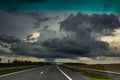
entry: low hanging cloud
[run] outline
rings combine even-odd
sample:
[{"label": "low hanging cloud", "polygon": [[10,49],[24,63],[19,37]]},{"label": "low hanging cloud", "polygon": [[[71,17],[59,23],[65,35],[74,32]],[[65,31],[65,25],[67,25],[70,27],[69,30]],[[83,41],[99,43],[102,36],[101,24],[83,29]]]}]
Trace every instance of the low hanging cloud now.
[{"label": "low hanging cloud", "polygon": [[118,56],[119,55],[115,55],[109,52],[110,51],[109,44],[106,42],[96,41],[96,40],[91,38],[83,39],[78,38],[74,37],[72,38],[65,38],[61,40],[57,39],[53,39],[48,41],[43,42],[42,46],[46,47],[51,48],[52,51],[55,52],[59,52],[63,54],[74,55],[79,56],[77,57],[81,56],[94,57],[99,56],[103,55],[101,56],[112,56],[110,55],[114,56]]},{"label": "low hanging cloud", "polygon": [[[45,22],[50,20],[52,19],[44,15],[44,17],[38,18],[36,17],[41,15],[43,14],[36,13],[31,15],[27,13],[23,16],[27,15],[28,16],[24,18],[29,18],[25,20],[27,20],[32,18],[31,22],[33,22],[32,25],[32,28],[31,28],[31,26],[27,26],[28,29],[29,27],[32,29],[35,29],[34,26],[42,27],[42,28],[39,33],[42,34],[36,38],[38,40],[32,43],[22,40],[20,37],[18,39],[17,37],[4,35],[3,37],[1,34],[0,39],[0,41],[7,43],[11,45],[9,49],[14,53],[20,55],[28,56],[32,56],[40,58],[45,58],[47,62],[48,61],[50,60],[53,61],[58,58],[65,59],[65,58],[74,59],[72,58],[76,59],[80,57],[85,57],[94,58],[98,56],[115,57],[119,57],[120,55],[120,53],[118,52],[112,52],[108,42],[101,41],[96,38],[103,36],[112,35],[112,34],[114,31],[114,29],[118,29],[120,26],[119,16],[115,14],[92,14],[82,13],[78,12],[80,13],[72,14],[72,13],[65,19],[59,22],[57,26],[61,30],[56,30],[52,29],[52,26],[50,26],[46,23],[47,27],[46,25],[45,27],[38,25],[43,23],[45,24]],[[27,36],[26,38],[34,40],[34,38],[31,38],[32,35],[26,35]],[[37,24],[34,24],[34,22],[37,22]],[[54,16],[54,13],[51,15]],[[31,31],[32,34],[33,34],[32,30]],[[38,31],[33,31],[35,32],[39,31],[37,30]],[[64,32],[64,35],[60,35],[63,34]],[[23,26],[22,29],[24,28]]]},{"label": "low hanging cloud", "polygon": [[75,58],[77,57],[73,55],[73,56],[59,52],[54,52],[52,48],[41,47],[43,46],[40,45],[35,43],[33,44],[24,42],[20,42],[16,44],[13,44],[11,48],[10,49],[15,53],[19,55],[28,56],[36,57],[39,58],[43,58],[47,61],[53,61],[57,58],[62,58],[60,59],[67,58],[72,58],[70,59]]}]

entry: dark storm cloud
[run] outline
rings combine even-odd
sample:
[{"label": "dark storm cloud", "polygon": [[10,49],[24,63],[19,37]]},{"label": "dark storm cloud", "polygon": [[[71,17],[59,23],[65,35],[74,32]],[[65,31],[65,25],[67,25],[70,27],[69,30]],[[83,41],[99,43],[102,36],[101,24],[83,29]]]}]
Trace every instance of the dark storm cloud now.
[{"label": "dark storm cloud", "polygon": [[48,58],[46,59],[52,58],[54,60],[56,58],[72,58],[75,56],[70,57],[72,56],[66,54],[62,54],[58,52],[54,52],[53,53],[52,48],[48,48],[40,46],[42,45],[36,44],[34,42],[34,44],[22,42],[20,42],[16,44],[12,44],[12,47],[10,49],[17,54],[27,56],[32,56],[40,58]]},{"label": "dark storm cloud", "polygon": [[52,39],[44,42],[41,44],[45,47],[54,48],[53,52],[60,52],[64,54],[69,54],[69,55],[73,54],[79,56],[77,57],[82,56],[92,57],[101,56],[117,56],[120,54],[115,54],[111,52],[110,51],[109,43],[97,40],[96,41],[96,36],[90,36],[93,34],[99,33],[99,35],[111,35],[114,30],[120,27],[119,17],[117,15],[113,14],[94,14],[90,15],[82,13],[77,13],[76,15],[70,14],[72,15],[69,15],[67,19],[66,19],[60,23],[60,31],[65,30],[63,31],[69,32],[74,34],[75,35],[70,35],[61,39]]},{"label": "dark storm cloud", "polygon": [[[61,53],[63,52],[56,51],[56,48],[54,51],[54,47],[49,47],[41,46],[41,44],[39,43],[33,43],[25,42],[21,40],[20,39],[13,36],[1,35],[0,37],[0,41],[1,41],[5,43],[9,43],[10,44],[10,48],[9,48],[12,52],[13,53],[17,55],[32,56],[40,58],[45,58],[46,62],[47,61],[49,60],[54,61],[54,59],[59,58],[76,58],[76,56],[75,56],[71,54],[72,55]],[[5,54],[5,55],[9,52],[5,52],[5,50],[0,50],[0,54]],[[7,48],[9,47],[4,47]],[[13,44],[14,43],[16,44]]]},{"label": "dark storm cloud", "polygon": [[39,28],[43,21],[44,22],[50,20],[50,18],[46,16],[45,16],[43,12],[28,12],[22,11],[24,12],[20,11],[14,11],[16,12],[11,11],[13,12],[5,11],[0,11],[0,34],[13,35],[19,37],[23,37],[27,34],[28,34],[34,31],[34,29]]},{"label": "dark storm cloud", "polygon": [[9,13],[5,11],[0,11],[0,34],[11,35],[17,36],[18,38],[18,34],[20,38],[23,33],[24,36],[25,33],[31,31],[31,29],[33,26],[33,21],[35,20],[31,20],[33,19],[28,16],[22,14],[22,13],[18,15],[17,15],[10,13]]},{"label": "dark storm cloud", "polygon": [[[53,39],[46,41],[42,43],[42,46],[50,48],[53,48],[53,50],[51,51],[55,52],[59,52],[63,54],[73,55],[77,55],[78,57],[81,56],[93,57],[102,55],[102,56],[106,55],[104,56],[109,56],[113,54],[109,53],[109,44],[106,42],[104,42],[98,41],[92,38],[89,37],[85,38],[87,37],[82,37],[82,39],[77,37],[78,36],[73,36],[75,37],[67,37],[61,40],[59,39]],[[114,56],[116,56],[115,54]]]},{"label": "dark storm cloud", "polygon": [[20,41],[20,39],[16,37],[12,36],[2,35],[0,35],[0,41],[8,43],[16,43]]},{"label": "dark storm cloud", "polygon": [[[81,56],[84,57],[91,57],[93,58],[97,56],[120,56],[120,55],[118,52],[117,54],[112,52],[110,52],[110,48],[108,43],[96,39],[96,36],[93,36],[93,34],[95,35],[99,34],[100,36],[107,35],[111,35],[114,30],[120,27],[119,16],[118,16],[114,14],[93,14],[89,15],[85,13],[80,13],[74,14],[76,15],[71,14],[64,20],[59,23],[60,27],[60,32],[59,30],[55,30],[49,29],[49,27],[52,28],[52,26],[50,26],[46,23],[47,26],[42,27],[40,33],[41,34],[37,42],[32,43],[28,42],[26,42],[18,37],[25,33],[23,31],[23,29],[26,33],[27,31],[31,33],[36,32],[35,30],[33,31],[31,30],[35,29],[32,27],[41,27],[40,25],[43,22],[50,21],[48,20],[52,19],[46,16],[42,13],[38,12],[34,13],[21,13],[12,13],[4,12],[4,16],[0,16],[1,17],[0,20],[1,20],[0,25],[1,23],[0,30],[0,34],[2,30],[3,31],[5,35],[6,33],[9,34],[8,31],[18,33],[18,31],[22,33],[20,35],[16,37],[3,35],[0,36],[0,41],[8,43],[12,44],[11,45],[10,50],[14,53],[20,55],[28,56],[32,56],[40,58],[44,58],[47,60],[53,60],[57,58],[73,58],[75,59]],[[25,38],[28,38],[32,35],[27,36],[26,34],[27,37]],[[10,18],[9,21],[7,18]],[[13,18],[10,17],[14,17],[14,19]],[[12,21],[11,19],[12,19],[14,20]],[[7,25],[4,24],[7,23]],[[22,24],[26,23],[25,24],[25,25]],[[66,34],[64,35],[61,34]],[[11,43],[16,43],[14,44]],[[17,21],[16,19],[17,17]],[[34,23],[35,21],[35,25]],[[9,28],[8,26],[9,24]]]},{"label": "dark storm cloud", "polygon": [[117,28],[120,28],[119,16],[118,16],[114,14],[105,14],[107,13],[101,14],[94,14],[90,15],[81,13],[77,13],[75,16],[72,14],[65,20],[60,23],[61,24],[60,29],[60,30],[63,29],[69,31],[86,32],[84,31],[88,32],[92,32],[93,31],[106,34],[112,33],[110,32]]}]

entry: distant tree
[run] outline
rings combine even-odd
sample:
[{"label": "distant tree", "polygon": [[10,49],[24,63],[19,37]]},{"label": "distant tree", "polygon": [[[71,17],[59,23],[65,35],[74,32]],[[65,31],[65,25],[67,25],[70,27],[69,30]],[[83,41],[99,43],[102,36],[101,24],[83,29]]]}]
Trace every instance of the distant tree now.
[{"label": "distant tree", "polygon": [[10,59],[9,58],[8,63],[10,63]]},{"label": "distant tree", "polygon": [[19,62],[16,58],[13,62],[14,64],[18,64]]},{"label": "distant tree", "polygon": [[0,57],[0,64],[2,60]]}]

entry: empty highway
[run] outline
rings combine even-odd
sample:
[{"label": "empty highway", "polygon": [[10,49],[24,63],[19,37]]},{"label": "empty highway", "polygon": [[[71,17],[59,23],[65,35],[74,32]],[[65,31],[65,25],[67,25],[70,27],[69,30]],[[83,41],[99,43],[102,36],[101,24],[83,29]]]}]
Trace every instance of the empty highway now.
[{"label": "empty highway", "polygon": [[0,76],[0,80],[90,80],[86,78],[87,77],[81,76],[82,75],[76,73],[64,68],[61,68],[55,65],[51,66],[42,67],[34,69],[33,69],[22,72],[17,73],[3,76]]}]

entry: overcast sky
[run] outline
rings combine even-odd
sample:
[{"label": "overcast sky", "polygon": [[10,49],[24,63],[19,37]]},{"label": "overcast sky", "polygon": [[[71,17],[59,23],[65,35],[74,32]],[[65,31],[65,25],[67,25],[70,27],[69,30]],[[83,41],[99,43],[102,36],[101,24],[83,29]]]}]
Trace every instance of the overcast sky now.
[{"label": "overcast sky", "polygon": [[120,63],[120,17],[119,12],[120,14],[120,7],[119,3],[120,3],[118,0],[97,0],[93,1],[89,0],[0,0],[0,58],[2,58],[3,62],[6,62],[8,58],[9,59],[13,60],[15,58],[23,60],[40,61],[44,61],[65,62],[79,62],[91,64],[95,64],[100,63],[98,64],[111,63]]},{"label": "overcast sky", "polygon": [[30,11],[0,11],[0,53],[1,57],[6,56],[12,57],[16,55],[17,57],[22,56],[27,58],[28,57],[33,57],[39,59],[37,60],[41,59],[44,61],[54,61],[73,62],[94,63],[118,63],[120,59],[120,41],[120,34],[119,36],[120,30],[120,19],[118,14],[108,13],[99,13],[69,12],[60,12]]}]

